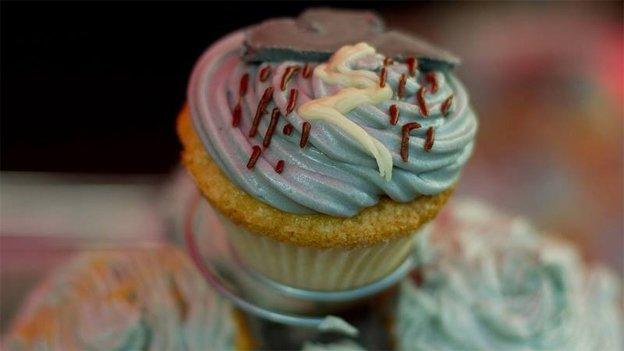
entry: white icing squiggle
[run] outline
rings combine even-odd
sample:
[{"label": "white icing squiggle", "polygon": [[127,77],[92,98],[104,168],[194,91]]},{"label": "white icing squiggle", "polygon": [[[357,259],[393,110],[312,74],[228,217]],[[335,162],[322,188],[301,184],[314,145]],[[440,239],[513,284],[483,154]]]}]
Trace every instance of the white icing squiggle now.
[{"label": "white icing squiggle", "polygon": [[340,333],[349,336],[357,336],[359,332],[358,329],[353,326],[341,318],[331,315],[326,317],[320,325],[319,324],[318,330],[322,332],[326,332],[331,331]]},{"label": "white icing squiggle", "polygon": [[388,181],[392,176],[393,161],[391,153],[381,142],[370,135],[361,127],[344,115],[364,103],[375,104],[391,99],[393,94],[392,90],[388,84],[380,88],[379,78],[374,72],[366,70],[353,70],[352,66],[356,60],[376,54],[375,49],[366,43],[360,43],[352,46],[344,46],[333,55],[329,61],[316,67],[314,75],[329,84],[336,84],[345,87],[333,95],[319,98],[309,101],[299,107],[298,112],[303,119],[313,120],[317,119],[332,123],[343,130],[361,144],[376,159],[381,176]]}]

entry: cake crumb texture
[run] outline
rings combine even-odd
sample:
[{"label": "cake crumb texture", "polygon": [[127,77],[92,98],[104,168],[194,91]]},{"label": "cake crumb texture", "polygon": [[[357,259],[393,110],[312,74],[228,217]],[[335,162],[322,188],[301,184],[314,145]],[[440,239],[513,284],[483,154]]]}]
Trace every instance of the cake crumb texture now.
[{"label": "cake crumb texture", "polygon": [[183,145],[182,162],[192,175],[205,198],[219,211],[235,223],[256,234],[266,236],[275,240],[301,246],[310,246],[319,248],[367,246],[406,235],[413,232],[433,218],[446,202],[453,191],[454,187],[434,196],[421,196],[410,202],[400,203],[383,197],[378,204],[365,209],[355,216],[347,218],[335,217],[323,214],[313,214],[303,215],[284,212],[255,199],[230,181],[208,155],[191,122],[190,109],[185,105],[179,115],[177,122],[177,131]]}]

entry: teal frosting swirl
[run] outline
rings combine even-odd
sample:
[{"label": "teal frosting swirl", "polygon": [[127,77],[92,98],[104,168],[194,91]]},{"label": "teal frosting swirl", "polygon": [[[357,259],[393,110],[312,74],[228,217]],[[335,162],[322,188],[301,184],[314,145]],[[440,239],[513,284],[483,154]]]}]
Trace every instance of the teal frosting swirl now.
[{"label": "teal frosting swirl", "polygon": [[585,266],[574,248],[560,241],[541,235],[524,221],[507,219],[476,203],[465,203],[453,207],[433,228],[429,236],[421,236],[416,245],[415,256],[422,266],[419,278],[402,283],[395,333],[400,350],[620,350],[622,345],[619,281],[604,268],[590,268]]}]

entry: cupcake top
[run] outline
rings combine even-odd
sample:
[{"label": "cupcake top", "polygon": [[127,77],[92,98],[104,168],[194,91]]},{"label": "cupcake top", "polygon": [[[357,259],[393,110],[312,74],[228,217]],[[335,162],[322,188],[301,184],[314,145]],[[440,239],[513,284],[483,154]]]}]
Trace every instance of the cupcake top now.
[{"label": "cupcake top", "polygon": [[72,350],[231,350],[235,348],[236,327],[231,306],[210,289],[185,255],[173,247],[143,249],[113,250],[82,254],[58,270],[33,293],[8,334],[5,345],[12,350],[42,350],[47,349]]},{"label": "cupcake top", "polygon": [[378,17],[368,12],[317,9],[305,11],[298,19],[274,19],[226,36],[208,49],[195,66],[188,89],[188,100],[194,128],[209,155],[232,182],[255,198],[283,211],[296,214],[320,213],[340,217],[354,216],[363,209],[377,204],[383,195],[397,202],[408,202],[421,195],[434,195],[452,187],[472,151],[477,122],[464,88],[449,70],[459,62],[455,57],[420,40],[396,31],[386,30]]},{"label": "cupcake top", "polygon": [[586,266],[572,246],[537,232],[523,220],[504,217],[479,203],[465,202],[449,205],[439,216],[428,236],[418,237],[414,255],[423,268],[401,286],[395,328],[396,339],[400,350],[619,350],[622,346],[622,318],[620,301],[619,281],[604,268]]}]

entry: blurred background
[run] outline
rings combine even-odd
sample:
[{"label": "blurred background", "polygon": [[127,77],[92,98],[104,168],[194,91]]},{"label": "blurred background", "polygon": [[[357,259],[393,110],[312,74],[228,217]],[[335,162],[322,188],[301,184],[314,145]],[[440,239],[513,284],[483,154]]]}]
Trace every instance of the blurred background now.
[{"label": "blurred background", "polygon": [[[270,17],[296,15],[306,6],[302,3],[252,3],[236,6],[214,3],[35,3],[1,2],[1,26],[0,297],[2,331],[24,297],[40,277],[76,250],[124,245],[134,246],[160,240],[169,228],[162,218],[163,208],[181,206],[175,193],[179,146],[174,130],[175,115],[185,101],[185,88],[192,65],[202,51],[223,34]],[[415,32],[464,58],[457,71],[470,92],[481,123],[476,151],[465,171],[457,195],[481,198],[510,213],[528,217],[539,227],[578,242],[588,260],[605,263],[623,274],[623,238],[624,30],[622,2],[542,2],[334,3],[336,7],[370,7],[381,13],[389,25]]]}]

